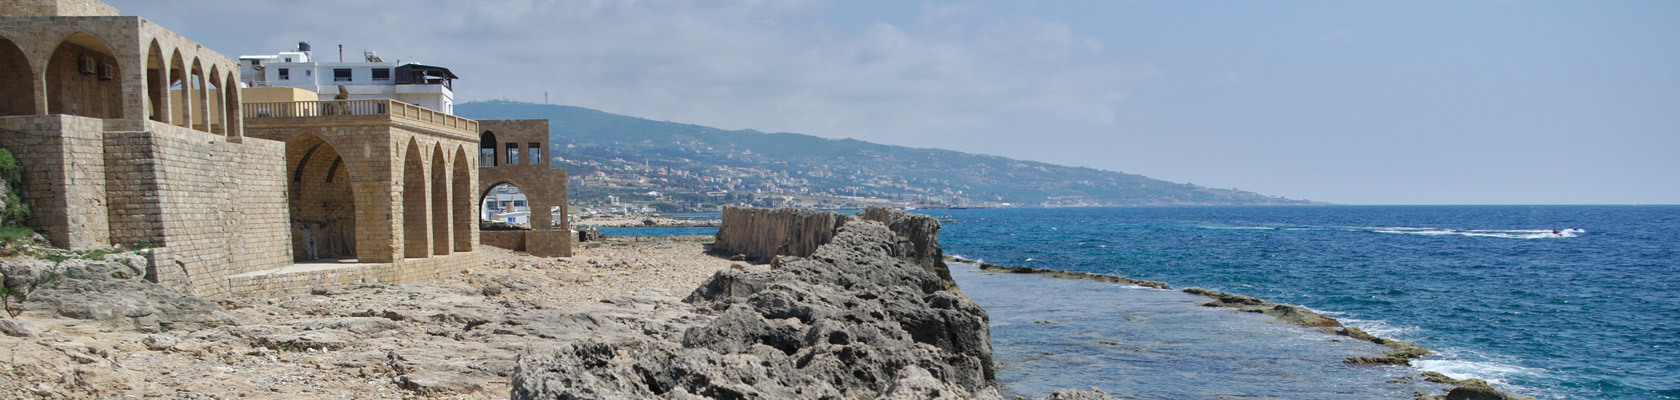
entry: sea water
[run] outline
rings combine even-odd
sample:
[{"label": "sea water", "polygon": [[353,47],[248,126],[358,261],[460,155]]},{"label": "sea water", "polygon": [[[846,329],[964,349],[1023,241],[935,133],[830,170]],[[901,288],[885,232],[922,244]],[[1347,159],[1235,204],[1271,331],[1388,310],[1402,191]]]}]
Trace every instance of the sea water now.
[{"label": "sea water", "polygon": [[[1111,274],[1166,282],[1178,288],[1195,286],[1307,306],[1376,335],[1414,342],[1437,352],[1413,364],[1454,377],[1484,379],[1506,390],[1549,399],[1680,398],[1680,206],[1334,206],[1330,207],[1167,207],[955,210],[918,210],[946,220],[939,240],[947,253],[1002,264]],[[1336,362],[1342,354],[1364,350],[1294,326],[1202,318],[1234,315],[1229,309],[1200,309],[1191,300],[1128,296],[1111,284],[1047,282],[1002,274],[979,284],[974,274],[958,268],[959,282],[990,294],[969,293],[991,311],[1001,384],[1021,394],[1039,395],[1053,387],[1102,387],[1144,398],[1268,395],[1283,397],[1408,397],[1411,389],[1427,385],[1390,377],[1390,366],[1350,370]],[[1344,393],[1307,386],[1317,375],[1321,381],[1372,382],[1395,380],[1391,389],[1373,383]],[[1197,326],[1223,328],[1226,336],[1192,335]]]}]

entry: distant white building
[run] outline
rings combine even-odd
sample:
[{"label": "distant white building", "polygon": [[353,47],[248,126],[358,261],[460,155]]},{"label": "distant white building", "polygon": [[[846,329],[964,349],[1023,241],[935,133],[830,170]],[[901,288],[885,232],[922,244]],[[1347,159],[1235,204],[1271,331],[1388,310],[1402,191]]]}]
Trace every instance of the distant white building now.
[{"label": "distant white building", "polygon": [[270,55],[246,55],[240,57],[241,77],[246,87],[293,87],[312,91],[318,94],[320,100],[332,100],[340,93],[339,84],[344,86],[351,100],[376,99],[393,99],[453,115],[452,81],[459,78],[446,68],[411,63],[399,65],[395,62],[386,62],[371,51],[365,51],[357,61],[332,62],[322,61],[314,57],[308,43],[300,42],[297,50]]}]

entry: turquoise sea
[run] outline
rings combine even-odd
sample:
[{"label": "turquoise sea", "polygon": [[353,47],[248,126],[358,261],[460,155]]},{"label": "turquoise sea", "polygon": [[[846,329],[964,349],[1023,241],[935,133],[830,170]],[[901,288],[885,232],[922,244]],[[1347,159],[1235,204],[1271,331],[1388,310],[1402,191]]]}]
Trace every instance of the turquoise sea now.
[{"label": "turquoise sea", "polygon": [[[1104,273],[1166,282],[1177,288],[1196,286],[1308,306],[1377,335],[1410,341],[1438,352],[1413,362],[1417,368],[1442,372],[1457,378],[1481,378],[1504,389],[1548,399],[1680,399],[1680,206],[1332,206],[1328,207],[1164,207],[952,210],[918,210],[945,220],[940,239],[946,253],[1001,264]],[[1239,313],[1202,308],[1172,292],[1020,276],[986,276],[959,271],[959,283],[993,314],[993,341],[1005,387],[1028,396],[1055,387],[1098,387],[1140,398],[1271,396],[1287,398],[1410,397],[1411,391],[1440,389],[1403,379],[1417,371],[1393,367],[1350,368],[1333,362],[1349,352],[1368,351],[1315,332],[1262,322],[1233,320]]]}]

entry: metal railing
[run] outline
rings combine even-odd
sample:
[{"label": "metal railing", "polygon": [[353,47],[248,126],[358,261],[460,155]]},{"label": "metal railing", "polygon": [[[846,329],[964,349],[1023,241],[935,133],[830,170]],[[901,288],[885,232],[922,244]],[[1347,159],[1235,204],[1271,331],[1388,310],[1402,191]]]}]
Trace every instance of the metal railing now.
[{"label": "metal railing", "polygon": [[311,117],[353,116],[389,116],[393,119],[400,119],[408,121],[477,132],[477,121],[443,113],[408,103],[386,99],[374,100],[338,100],[316,101],[266,102],[243,103],[243,118],[288,118]]}]

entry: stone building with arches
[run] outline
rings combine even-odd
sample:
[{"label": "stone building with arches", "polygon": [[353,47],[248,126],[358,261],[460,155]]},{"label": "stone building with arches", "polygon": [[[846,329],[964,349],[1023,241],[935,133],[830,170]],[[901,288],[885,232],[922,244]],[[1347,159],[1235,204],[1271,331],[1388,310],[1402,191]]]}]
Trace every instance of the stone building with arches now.
[{"label": "stone building with arches", "polygon": [[34,212],[28,223],[58,247],[81,250],[121,246],[145,248],[147,278],[209,299],[244,294],[307,292],[312,288],[425,280],[479,262],[477,215],[479,122],[392,100],[241,102],[239,63],[138,16],[119,16],[117,10],[96,0],[8,0],[0,3],[0,145],[14,153],[24,174],[24,199]]},{"label": "stone building with arches", "polygon": [[574,240],[568,219],[566,170],[551,168],[551,153],[549,120],[487,120],[480,123],[477,153],[480,178],[477,190],[479,203],[496,185],[507,184],[517,187],[526,195],[530,211],[530,230],[484,231],[481,235],[483,244],[529,253],[538,256],[571,256]]}]

